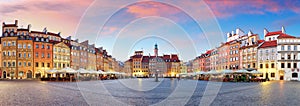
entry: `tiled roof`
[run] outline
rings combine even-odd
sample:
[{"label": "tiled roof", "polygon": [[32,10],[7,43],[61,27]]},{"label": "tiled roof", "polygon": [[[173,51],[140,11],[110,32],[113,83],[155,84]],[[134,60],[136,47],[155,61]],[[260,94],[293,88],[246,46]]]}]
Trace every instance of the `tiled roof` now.
[{"label": "tiled roof", "polygon": [[4,24],[3,27],[17,27],[17,25],[15,24]]},{"label": "tiled roof", "polygon": [[34,33],[45,34],[44,32],[36,31],[31,31],[31,33]]},{"label": "tiled roof", "polygon": [[266,41],[258,48],[263,48],[272,47],[276,47],[277,45],[277,41],[275,40],[271,41]]},{"label": "tiled roof", "polygon": [[49,32],[47,32],[47,34],[60,37],[60,35],[55,33]]},{"label": "tiled roof", "polygon": [[20,28],[18,29],[16,30],[18,31],[29,31],[29,29]]},{"label": "tiled roof", "polygon": [[142,61],[143,62],[147,62],[148,64],[149,60],[149,56],[143,56]]},{"label": "tiled roof", "polygon": [[276,31],[274,32],[269,32],[265,35],[266,37],[269,36],[282,34],[282,31]]},{"label": "tiled roof", "polygon": [[278,38],[278,39],[283,38],[297,38],[295,37],[287,34],[283,34],[283,33],[279,35]]}]

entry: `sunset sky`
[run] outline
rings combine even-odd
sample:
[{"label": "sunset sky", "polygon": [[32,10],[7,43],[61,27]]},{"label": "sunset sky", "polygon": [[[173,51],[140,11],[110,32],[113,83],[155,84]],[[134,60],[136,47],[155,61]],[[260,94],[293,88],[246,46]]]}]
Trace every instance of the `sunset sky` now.
[{"label": "sunset sky", "polygon": [[[276,31],[281,30],[281,26],[285,26],[286,32],[291,35],[296,36],[300,36],[300,1],[296,0],[217,0],[204,1],[192,0],[179,1],[167,0],[142,1],[134,0],[119,1],[105,0],[15,0],[0,0],[0,22],[13,23],[15,19],[19,20],[19,27],[25,27],[30,23],[32,26],[31,30],[42,31],[44,27],[47,27],[48,31],[56,33],[60,31],[63,37],[71,36],[75,39],[77,37],[80,41],[89,40],[90,44],[94,43],[98,46],[103,46],[114,57],[118,60],[124,61],[132,55],[134,50],[144,50],[144,54],[149,54],[153,55],[153,47],[156,42],[159,47],[159,54],[179,53],[181,60],[187,61],[192,59],[206,50],[218,46],[225,38],[226,33],[240,27],[246,34],[249,30],[260,35],[263,40],[263,28],[267,28],[270,31]],[[219,24],[212,24],[215,22]]]}]

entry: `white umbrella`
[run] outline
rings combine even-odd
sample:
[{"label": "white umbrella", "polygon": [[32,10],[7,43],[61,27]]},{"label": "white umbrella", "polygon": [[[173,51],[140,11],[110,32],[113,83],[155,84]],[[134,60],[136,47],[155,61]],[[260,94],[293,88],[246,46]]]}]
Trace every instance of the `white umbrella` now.
[{"label": "white umbrella", "polygon": [[222,73],[224,74],[226,74],[235,73],[231,70],[223,70]]},{"label": "white umbrella", "polygon": [[77,72],[82,73],[90,73],[88,71],[82,68],[81,67],[78,71],[77,69]]},{"label": "white umbrella", "polygon": [[215,70],[210,70],[212,71],[207,72],[207,74],[218,74],[220,73]]},{"label": "white umbrella", "polygon": [[239,70],[234,73],[251,73],[249,71],[242,69],[243,70]]},{"label": "white umbrella", "polygon": [[53,70],[47,70],[47,73],[56,73],[58,71],[55,69],[51,69]]},{"label": "white umbrella", "polygon": [[78,72],[73,69],[69,67],[65,67],[67,68],[64,68],[60,71],[67,73],[76,73]]},{"label": "white umbrella", "polygon": [[254,74],[261,74],[263,73],[255,70],[254,70],[249,73]]}]

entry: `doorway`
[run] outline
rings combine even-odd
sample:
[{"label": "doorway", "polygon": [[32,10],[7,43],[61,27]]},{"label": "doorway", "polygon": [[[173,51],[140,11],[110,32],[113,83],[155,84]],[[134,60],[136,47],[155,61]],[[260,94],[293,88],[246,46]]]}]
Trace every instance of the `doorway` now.
[{"label": "doorway", "polygon": [[28,70],[27,74],[27,78],[32,78],[32,71]]},{"label": "doorway", "polygon": [[284,80],[284,76],[280,76],[280,80]]},{"label": "doorway", "polygon": [[3,78],[6,78],[6,71],[4,71],[3,74]]}]

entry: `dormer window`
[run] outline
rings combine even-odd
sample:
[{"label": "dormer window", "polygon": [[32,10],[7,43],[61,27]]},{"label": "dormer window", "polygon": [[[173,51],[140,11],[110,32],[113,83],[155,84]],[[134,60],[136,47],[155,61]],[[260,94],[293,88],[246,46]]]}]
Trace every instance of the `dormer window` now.
[{"label": "dormer window", "polygon": [[5,31],[4,36],[8,36],[8,33],[6,32]]},{"label": "dormer window", "polygon": [[11,31],[10,36],[14,36],[14,33],[12,32]]}]

